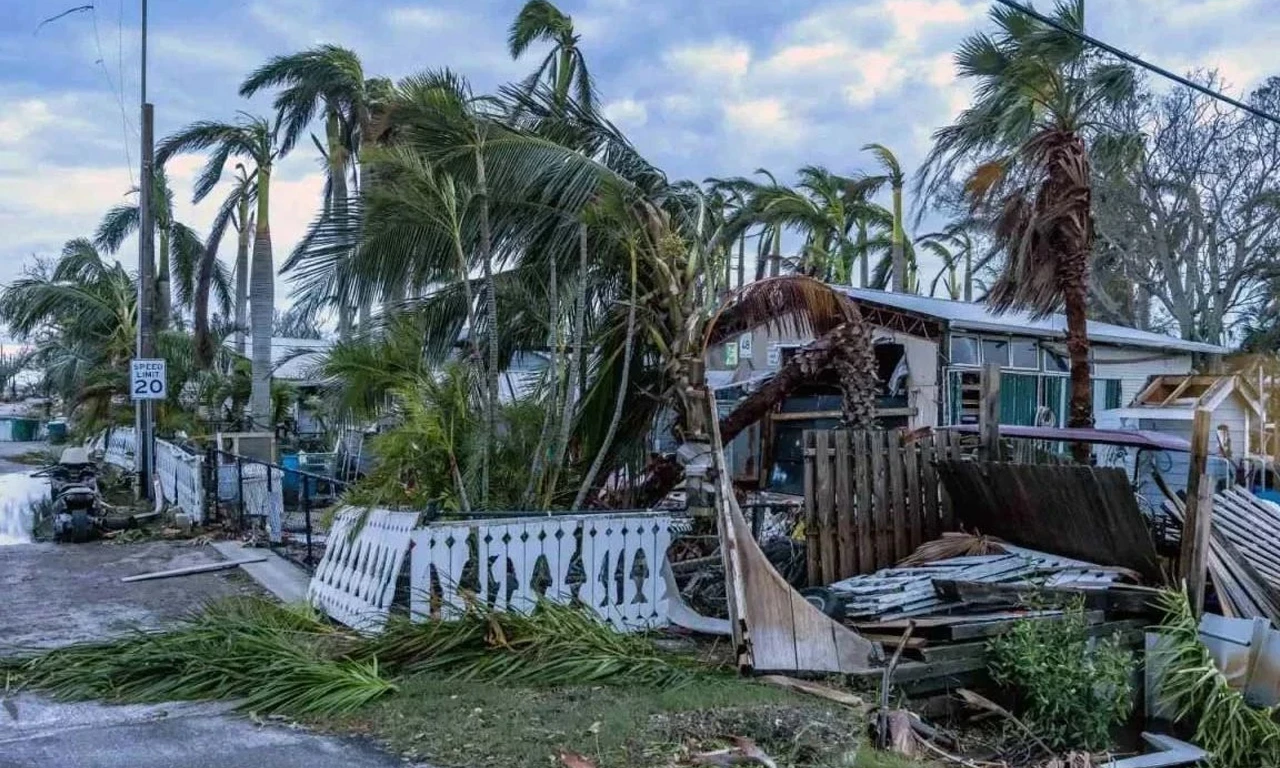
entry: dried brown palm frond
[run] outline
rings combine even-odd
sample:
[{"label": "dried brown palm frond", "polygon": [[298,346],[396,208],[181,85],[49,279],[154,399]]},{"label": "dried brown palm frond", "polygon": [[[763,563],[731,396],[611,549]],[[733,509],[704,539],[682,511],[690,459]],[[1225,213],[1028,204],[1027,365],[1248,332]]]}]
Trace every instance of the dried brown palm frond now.
[{"label": "dried brown palm frond", "polygon": [[960,557],[1005,554],[1006,550],[1002,546],[1005,542],[994,537],[964,533],[947,532],[940,538],[923,544],[905,559],[898,563],[898,567],[912,567],[947,559]]},{"label": "dried brown palm frond", "polygon": [[861,319],[855,304],[845,295],[827,284],[810,277],[794,275],[766,279],[749,284],[731,294],[707,326],[705,344],[713,345],[747,331],[760,327],[820,336],[847,322]]}]

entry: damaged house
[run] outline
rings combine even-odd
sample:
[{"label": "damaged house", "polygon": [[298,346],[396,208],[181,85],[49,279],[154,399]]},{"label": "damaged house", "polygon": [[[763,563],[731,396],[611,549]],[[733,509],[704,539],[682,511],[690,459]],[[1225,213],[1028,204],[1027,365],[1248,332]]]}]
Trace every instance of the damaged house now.
[{"label": "damaged house", "polygon": [[[865,322],[871,327],[880,376],[878,419],[885,428],[919,428],[978,423],[981,368],[992,363],[1001,366],[1001,422],[1009,425],[1063,426],[1067,415],[1069,366],[1065,348],[1065,316],[1058,314],[1038,319],[1017,310],[998,315],[985,305],[858,288],[839,288],[859,304]],[[1183,376],[1214,366],[1228,352],[1224,348],[1122,326],[1090,321],[1089,331],[1094,359],[1094,413],[1121,408],[1135,400],[1155,378]],[[734,440],[728,448],[736,482],[794,495],[802,492],[803,464],[802,436],[805,429],[828,429],[837,426],[841,417],[839,388],[834,378],[793,394],[775,413]],[[772,374],[812,338],[784,336],[771,329],[760,329],[709,352],[708,378],[724,410]]]}]

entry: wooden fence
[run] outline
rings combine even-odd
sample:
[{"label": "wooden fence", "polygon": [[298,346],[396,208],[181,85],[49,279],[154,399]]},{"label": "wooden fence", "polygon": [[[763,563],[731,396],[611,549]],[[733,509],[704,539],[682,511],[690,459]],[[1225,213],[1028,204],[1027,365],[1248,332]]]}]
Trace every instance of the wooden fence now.
[{"label": "wooden fence", "polygon": [[805,519],[809,584],[826,584],[889,567],[910,555],[919,546],[954,528],[954,514],[936,469],[935,461],[960,458],[960,437],[952,432],[937,432],[912,441],[907,430],[835,431],[806,431],[805,436]]}]

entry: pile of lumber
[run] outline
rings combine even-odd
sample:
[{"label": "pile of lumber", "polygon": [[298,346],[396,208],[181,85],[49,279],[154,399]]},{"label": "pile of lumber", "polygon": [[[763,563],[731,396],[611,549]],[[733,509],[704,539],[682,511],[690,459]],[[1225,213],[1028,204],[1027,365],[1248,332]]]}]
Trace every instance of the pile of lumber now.
[{"label": "pile of lumber", "polygon": [[[1213,496],[1208,562],[1208,572],[1214,587],[1222,613],[1229,617],[1248,618],[1263,617],[1280,626],[1280,557],[1277,553],[1276,542],[1280,540],[1280,515],[1273,504],[1254,497],[1243,489],[1228,489]],[[1180,526],[1184,523],[1185,505],[1178,497],[1166,498],[1164,509]]]}]

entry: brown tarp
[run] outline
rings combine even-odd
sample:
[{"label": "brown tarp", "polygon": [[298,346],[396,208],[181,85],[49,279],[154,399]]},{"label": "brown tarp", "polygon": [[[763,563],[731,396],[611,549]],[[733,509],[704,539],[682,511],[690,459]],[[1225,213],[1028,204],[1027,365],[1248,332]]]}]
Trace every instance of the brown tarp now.
[{"label": "brown tarp", "polygon": [[1123,470],[1072,465],[1040,465],[955,461],[939,462],[939,474],[954,505],[956,520],[967,530],[1003,539],[1013,544],[1101,565],[1119,566],[1139,572],[1147,583],[1161,583],[1163,578],[1149,529],[1136,503],[1135,494]]}]

